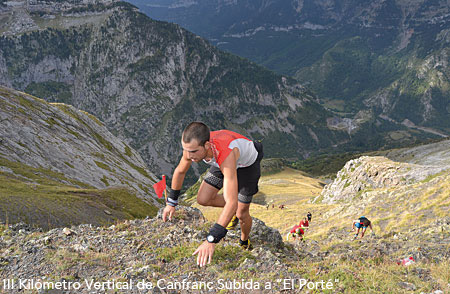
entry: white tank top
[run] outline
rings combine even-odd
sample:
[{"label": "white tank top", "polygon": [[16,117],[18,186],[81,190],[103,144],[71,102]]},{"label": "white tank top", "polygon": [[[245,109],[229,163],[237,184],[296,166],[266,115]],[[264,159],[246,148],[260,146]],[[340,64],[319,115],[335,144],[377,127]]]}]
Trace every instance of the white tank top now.
[{"label": "white tank top", "polygon": [[253,164],[256,160],[258,153],[255,147],[253,142],[247,138],[237,133],[230,131],[226,130],[212,131],[210,135],[210,140],[211,146],[213,153],[213,158],[209,161],[204,160],[205,163],[216,166],[216,167],[220,167],[223,162],[234,148],[238,148],[240,156],[237,161],[237,168],[247,167]]}]

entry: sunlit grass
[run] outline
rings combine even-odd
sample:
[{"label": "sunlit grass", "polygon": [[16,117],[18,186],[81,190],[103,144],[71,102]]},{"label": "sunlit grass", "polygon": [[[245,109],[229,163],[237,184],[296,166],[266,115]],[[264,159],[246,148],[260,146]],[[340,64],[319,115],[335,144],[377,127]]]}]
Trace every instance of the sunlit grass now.
[{"label": "sunlit grass", "polygon": [[[306,238],[318,240],[328,235],[330,228],[344,229],[350,232],[352,220],[362,215],[367,216],[373,223],[374,232],[378,235],[385,235],[392,231],[410,230],[412,222],[418,225],[428,225],[434,221],[437,216],[447,216],[450,203],[450,172],[441,174],[439,178],[435,178],[432,186],[427,186],[429,182],[424,182],[413,184],[414,194],[404,187],[398,187],[375,189],[369,192],[373,200],[369,201],[359,208],[358,202],[347,204],[335,204],[311,203],[311,199],[321,194],[323,184],[320,180],[312,178],[297,170],[286,168],[283,171],[261,177],[259,185],[260,192],[254,196],[254,200],[250,208],[251,215],[265,222],[268,226],[278,229],[283,236],[310,211],[313,215],[313,220],[310,225],[310,229],[306,234]],[[208,220],[216,221],[223,209],[219,208],[203,207],[195,203],[194,206],[200,209]],[[379,193],[390,195],[391,199],[385,197],[378,197]],[[284,209],[277,208],[282,204],[286,205]]]},{"label": "sunlit grass", "polygon": [[[254,196],[254,202],[258,202],[262,198],[264,198],[264,204],[259,204],[253,203],[250,207],[250,214],[255,217],[264,221],[267,225],[277,229],[282,233],[288,230],[294,225],[298,223],[306,214],[310,209],[313,214],[313,221],[326,211],[328,205],[308,203],[312,198],[320,193],[323,183],[319,180],[309,177],[302,172],[294,169],[286,168],[282,172],[261,177],[259,187],[260,192]],[[222,210],[221,208],[204,207],[194,203],[194,206],[200,209],[208,220],[213,221],[217,220]],[[286,206],[283,210],[278,207],[283,204]],[[267,203],[270,207],[267,209]]]}]

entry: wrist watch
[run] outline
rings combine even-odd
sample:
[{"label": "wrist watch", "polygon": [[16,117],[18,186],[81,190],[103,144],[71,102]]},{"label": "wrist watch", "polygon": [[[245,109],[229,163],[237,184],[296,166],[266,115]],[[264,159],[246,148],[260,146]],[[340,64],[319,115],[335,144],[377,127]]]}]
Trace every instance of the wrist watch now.
[{"label": "wrist watch", "polygon": [[207,241],[210,243],[215,243],[214,240],[215,242],[215,237],[212,235],[208,235],[207,237]]}]

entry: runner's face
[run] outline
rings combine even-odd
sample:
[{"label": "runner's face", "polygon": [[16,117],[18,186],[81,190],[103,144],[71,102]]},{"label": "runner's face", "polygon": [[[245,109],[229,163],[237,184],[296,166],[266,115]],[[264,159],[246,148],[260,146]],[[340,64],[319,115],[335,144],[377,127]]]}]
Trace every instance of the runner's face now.
[{"label": "runner's face", "polygon": [[186,143],[182,141],[182,147],[188,159],[194,162],[199,162],[205,158],[206,158],[207,154],[207,147],[209,143],[207,142],[204,147],[199,145],[197,140],[192,140],[191,142],[187,143]]}]

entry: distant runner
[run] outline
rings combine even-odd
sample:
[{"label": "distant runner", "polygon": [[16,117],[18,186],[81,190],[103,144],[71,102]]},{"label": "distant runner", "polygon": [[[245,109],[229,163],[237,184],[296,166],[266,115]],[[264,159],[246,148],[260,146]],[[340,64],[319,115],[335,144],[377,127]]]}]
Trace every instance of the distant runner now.
[{"label": "distant runner", "polygon": [[356,239],[360,231],[360,229],[362,229],[361,236],[362,239],[364,235],[367,228],[369,226],[373,234],[373,229],[371,223],[371,221],[364,216],[361,216],[361,217],[353,221],[352,226],[352,231],[355,231],[355,226],[357,229],[357,231],[354,237]]},{"label": "distant runner", "polygon": [[305,218],[304,216],[304,219],[300,221],[299,226],[303,228],[307,228],[309,227],[309,223],[306,216]]},{"label": "distant runner", "polygon": [[[198,162],[203,161],[211,166],[198,191],[197,201],[200,205],[218,207],[224,207],[216,223],[212,226],[206,239],[192,255],[198,254],[196,264],[203,266],[210,263],[217,243],[227,234],[228,229],[234,228],[240,220],[241,226],[241,238],[239,242],[243,249],[252,250],[249,238],[252,223],[252,219],[249,213],[249,207],[253,197],[258,191],[258,181],[260,177],[260,163],[263,157],[263,147],[261,143],[252,141],[237,133],[226,130],[222,130],[210,132],[209,127],[200,122],[192,122],[185,129],[182,134],[183,155],[173,174],[171,190],[163,214],[163,220],[166,221],[167,217],[171,220],[175,213],[175,208],[178,204],[178,199],[186,173],[189,169],[192,162]],[[218,193],[223,187],[223,195]]]},{"label": "distant runner", "polygon": [[311,222],[312,216],[311,212],[308,212],[307,215],[308,221]]},{"label": "distant runner", "polygon": [[287,235],[287,238],[288,242],[291,236],[294,239],[292,240],[296,240],[296,238],[300,238],[297,240],[303,241],[304,230],[299,226],[301,225],[295,225],[290,231]]}]

